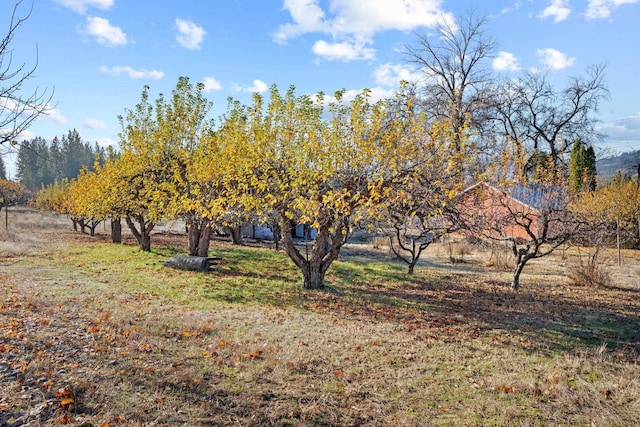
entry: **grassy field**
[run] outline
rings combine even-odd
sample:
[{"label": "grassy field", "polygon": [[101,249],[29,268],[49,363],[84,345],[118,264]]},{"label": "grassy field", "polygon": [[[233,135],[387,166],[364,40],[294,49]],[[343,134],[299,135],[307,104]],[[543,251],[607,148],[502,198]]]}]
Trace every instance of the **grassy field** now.
[{"label": "grassy field", "polygon": [[123,246],[110,244],[103,228],[95,239],[72,231],[70,221],[56,216],[15,209],[9,216],[9,229],[0,231],[0,426],[217,426],[228,425],[323,426],[634,426],[640,419],[640,256],[632,251],[624,253],[624,266],[609,265],[612,286],[596,288],[571,285],[565,275],[584,253],[576,249],[534,262],[522,277],[522,287],[517,293],[508,289],[510,271],[494,268],[503,254],[487,252],[478,247],[441,245],[430,248],[413,276],[406,276],[404,266],[393,261],[383,248],[352,244],[328,272],[329,289],[321,292],[302,291],[300,274],[283,254],[270,249],[213,241],[211,254],[224,258],[217,271],[207,274],[174,270],[159,263],[184,250],[187,237],[169,233],[153,236],[151,253],[141,253],[129,239]]}]

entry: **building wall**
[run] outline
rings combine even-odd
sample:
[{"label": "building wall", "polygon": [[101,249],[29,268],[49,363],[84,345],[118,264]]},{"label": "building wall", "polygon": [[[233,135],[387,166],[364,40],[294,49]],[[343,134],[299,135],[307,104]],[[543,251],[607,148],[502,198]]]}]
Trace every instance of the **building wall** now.
[{"label": "building wall", "polygon": [[527,228],[537,235],[538,230],[537,226],[539,211],[509,196],[505,193],[485,183],[480,183],[466,190],[462,196],[463,215],[466,221],[472,224],[475,229],[484,229],[483,234],[487,237],[495,239],[505,239],[530,240]]}]

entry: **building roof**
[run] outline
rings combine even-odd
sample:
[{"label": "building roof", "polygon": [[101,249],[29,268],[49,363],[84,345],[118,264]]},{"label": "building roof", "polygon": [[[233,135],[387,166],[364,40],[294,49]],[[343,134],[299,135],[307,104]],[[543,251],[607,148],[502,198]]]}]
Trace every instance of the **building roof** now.
[{"label": "building roof", "polygon": [[498,187],[483,181],[475,184],[462,191],[463,194],[471,191],[480,186],[483,186],[490,189],[496,193],[501,193],[523,204],[532,209],[540,211],[545,210],[556,210],[563,209],[566,204],[565,199],[566,191],[563,187],[555,185],[538,184],[518,185],[514,185],[503,188]]}]

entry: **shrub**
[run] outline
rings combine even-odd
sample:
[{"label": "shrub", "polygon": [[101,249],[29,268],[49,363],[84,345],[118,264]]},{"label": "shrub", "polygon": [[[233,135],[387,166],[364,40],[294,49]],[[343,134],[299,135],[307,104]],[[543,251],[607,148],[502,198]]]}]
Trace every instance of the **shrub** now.
[{"label": "shrub", "polygon": [[604,266],[605,262],[600,255],[598,248],[592,254],[586,257],[586,261],[583,257],[575,264],[569,268],[568,276],[572,284],[580,286],[597,287],[605,286],[609,285],[611,280],[609,275]]}]

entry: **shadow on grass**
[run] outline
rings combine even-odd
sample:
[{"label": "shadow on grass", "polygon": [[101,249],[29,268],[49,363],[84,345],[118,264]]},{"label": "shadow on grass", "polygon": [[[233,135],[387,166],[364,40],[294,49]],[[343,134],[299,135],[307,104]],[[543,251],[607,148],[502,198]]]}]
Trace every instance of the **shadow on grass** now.
[{"label": "shadow on grass", "polygon": [[559,290],[546,288],[542,285],[532,285],[517,292],[510,290],[507,283],[501,284],[493,283],[482,277],[471,278],[459,276],[446,276],[439,278],[418,276],[414,278],[401,280],[395,288],[360,282],[352,282],[340,287],[344,296],[339,305],[360,315],[372,317],[379,320],[396,320],[401,324],[428,337],[441,340],[462,341],[484,334],[497,334],[499,343],[502,338],[517,334],[528,339],[525,346],[536,350],[567,351],[586,346],[606,344],[610,348],[621,348],[640,353],[640,310],[624,291],[608,289],[595,293],[587,289],[563,288]]},{"label": "shadow on grass", "polygon": [[[396,261],[364,258],[361,253],[341,258],[332,265],[327,275],[328,287],[322,291],[306,291],[301,288],[301,273],[282,252],[252,247],[231,247],[212,249],[212,255],[221,256],[223,261],[218,271],[208,274],[199,283],[200,297],[235,304],[262,304],[280,308],[290,307],[318,311],[326,311],[338,316],[392,322],[421,338],[461,342],[487,334],[493,336],[497,346],[504,340],[514,345],[512,337],[516,335],[523,339],[522,348],[540,351],[564,351],[605,343],[611,348],[626,348],[640,353],[640,311],[634,290],[612,288],[595,290],[561,285],[529,284],[516,292],[508,289],[508,284],[492,281],[489,273],[479,268],[473,272],[434,267],[432,275],[428,267],[413,275],[406,274],[406,266]],[[163,254],[173,253],[176,249],[168,246]]]}]

